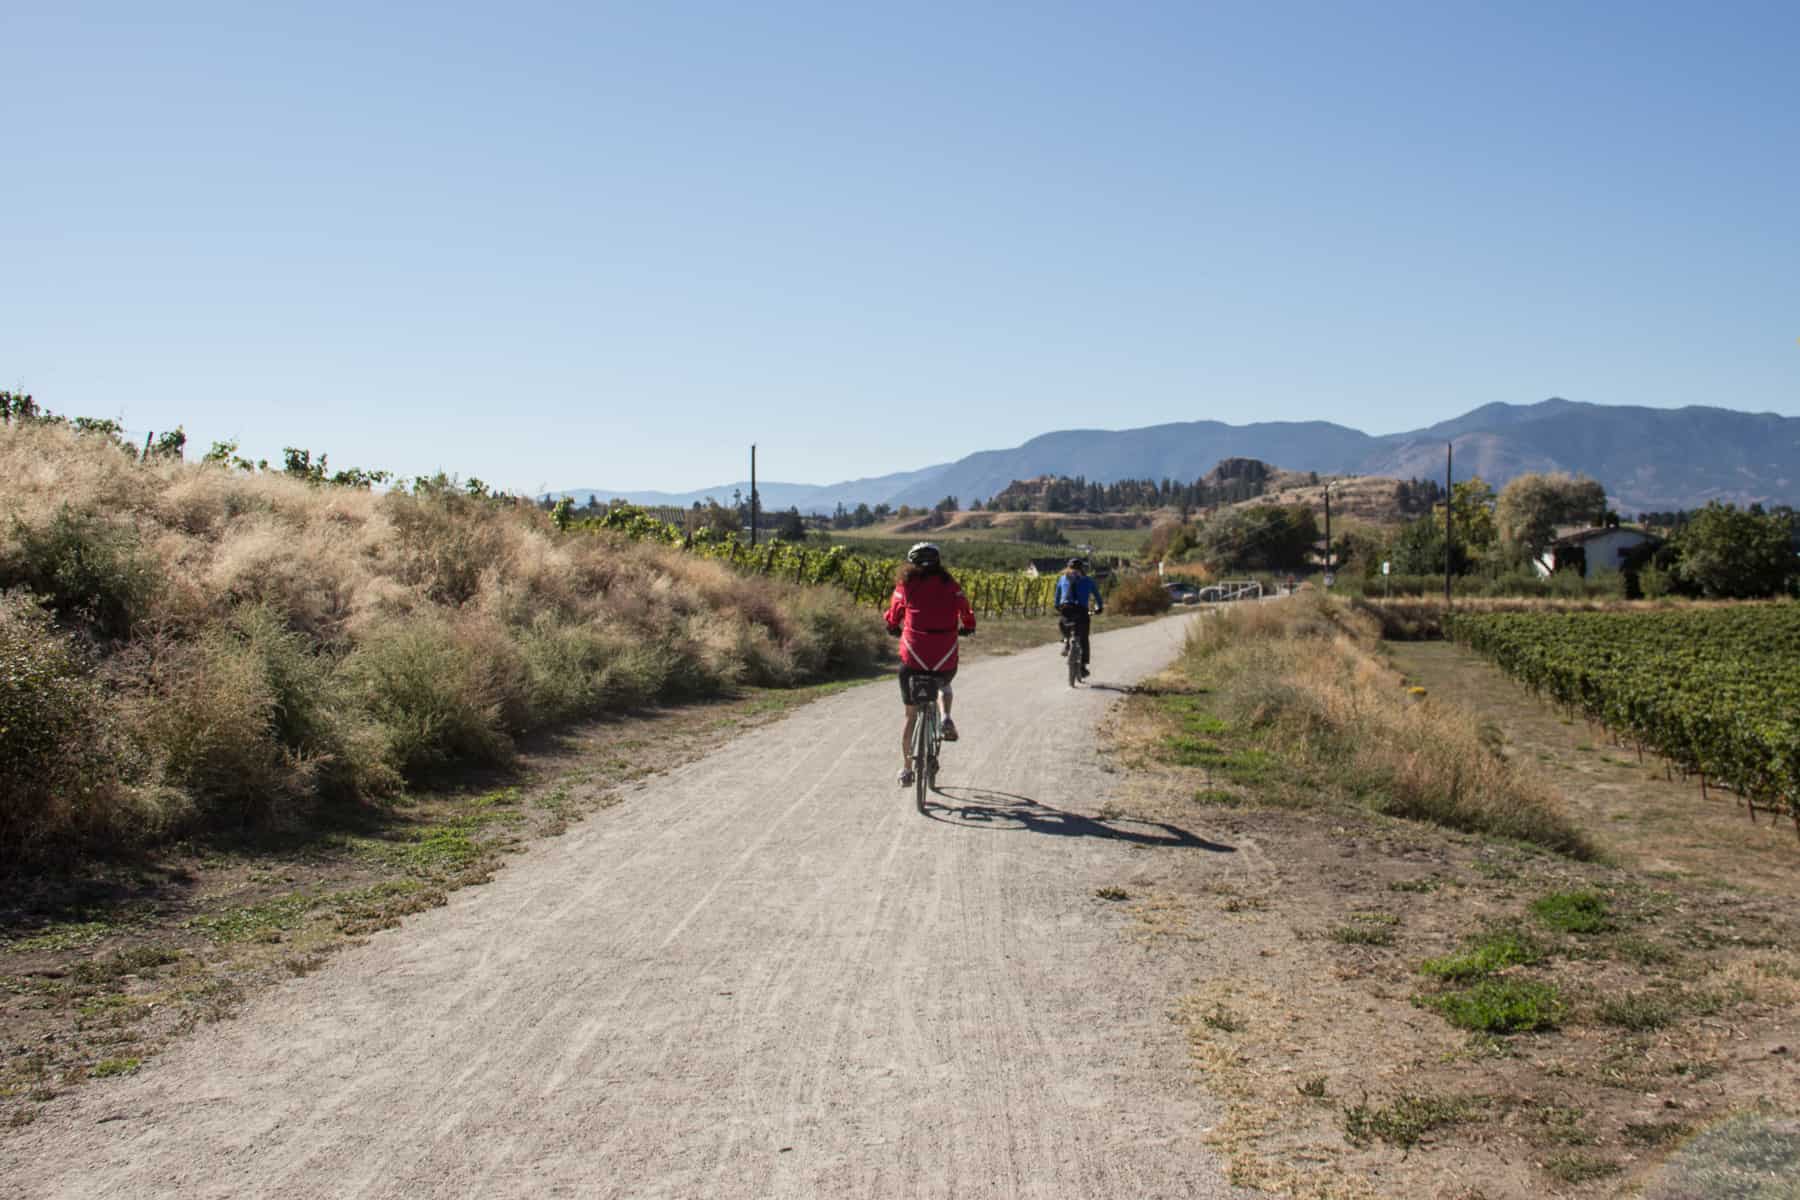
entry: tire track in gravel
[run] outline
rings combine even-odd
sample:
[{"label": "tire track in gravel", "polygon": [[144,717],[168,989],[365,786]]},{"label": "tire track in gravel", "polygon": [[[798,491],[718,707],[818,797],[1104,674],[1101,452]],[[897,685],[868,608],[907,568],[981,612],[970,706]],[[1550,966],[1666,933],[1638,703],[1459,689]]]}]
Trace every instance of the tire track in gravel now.
[{"label": "tire track in gravel", "polygon": [[[1187,832],[1093,820],[1109,793],[1094,729],[1116,691],[1066,688],[1054,647],[969,663],[957,681],[961,742],[946,748],[940,792],[923,812],[893,783],[900,709],[891,680],[826,698],[655,780],[475,887],[255,1001],[237,1019],[199,1031],[132,1078],[91,1085],[0,1145],[0,1178],[27,1197],[837,1196],[1138,1198],[1230,1195],[1199,1136],[1213,1118],[1167,1006],[1185,985],[1119,932],[1128,914],[1093,900],[1094,888],[1128,879],[1142,853],[1230,856]],[[1167,664],[1186,624],[1174,618],[1095,638],[1096,678],[1129,683]]]}]

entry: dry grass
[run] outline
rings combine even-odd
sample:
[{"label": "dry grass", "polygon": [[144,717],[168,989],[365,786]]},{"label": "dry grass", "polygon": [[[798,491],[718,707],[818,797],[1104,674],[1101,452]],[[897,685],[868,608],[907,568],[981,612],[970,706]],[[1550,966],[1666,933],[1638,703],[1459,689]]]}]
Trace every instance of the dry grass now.
[{"label": "dry grass", "polygon": [[109,787],[37,789],[0,822],[0,845],[22,851],[60,841],[77,831],[121,842],[198,818],[213,823],[300,816],[320,795],[381,795],[446,764],[507,761],[518,734],[555,722],[726,692],[742,684],[789,686],[869,668],[886,652],[878,622],[835,591],[740,576],[722,564],[604,534],[560,534],[536,508],[439,487],[385,494],[168,460],[139,463],[107,438],[42,424],[0,428],[0,590],[15,589],[57,616],[53,629],[17,615],[9,626],[37,659],[64,663],[62,744],[75,745],[82,730],[117,729],[107,771]]},{"label": "dry grass", "polygon": [[[1299,790],[1307,795],[1344,794],[1383,814],[1526,841],[1581,858],[1594,851],[1547,784],[1488,745],[1474,716],[1455,706],[1440,706],[1402,686],[1399,677],[1367,649],[1373,622],[1327,597],[1315,596],[1280,604],[1245,605],[1196,625],[1184,658],[1190,672],[1213,686],[1215,718],[1246,735],[1298,773]],[[1254,762],[1241,751],[1222,761]]]}]

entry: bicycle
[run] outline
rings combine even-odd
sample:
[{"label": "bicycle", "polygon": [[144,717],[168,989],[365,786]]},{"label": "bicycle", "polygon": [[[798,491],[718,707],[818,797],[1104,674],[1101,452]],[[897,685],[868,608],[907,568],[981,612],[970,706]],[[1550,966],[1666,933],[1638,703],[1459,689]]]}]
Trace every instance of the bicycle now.
[{"label": "bicycle", "polygon": [[1069,687],[1076,687],[1083,675],[1088,664],[1081,653],[1081,642],[1077,636],[1078,621],[1066,611],[1059,616],[1059,627],[1063,641],[1063,655],[1067,661]]},{"label": "bicycle", "polygon": [[1068,686],[1073,687],[1078,685],[1081,668],[1081,659],[1079,643],[1075,638],[1075,623],[1065,616],[1059,620],[1063,642],[1062,656],[1067,660],[1068,678]]},{"label": "bicycle", "polygon": [[943,740],[938,704],[938,697],[941,681],[937,676],[925,673],[911,675],[909,682],[910,692],[909,701],[919,709],[914,727],[912,763],[917,802],[921,807],[925,804],[928,793],[935,788],[939,764],[938,756]]}]

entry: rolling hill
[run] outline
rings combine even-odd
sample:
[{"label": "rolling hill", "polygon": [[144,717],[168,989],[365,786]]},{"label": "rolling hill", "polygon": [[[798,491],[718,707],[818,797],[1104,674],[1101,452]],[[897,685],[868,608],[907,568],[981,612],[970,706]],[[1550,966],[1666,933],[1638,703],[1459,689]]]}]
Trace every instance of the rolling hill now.
[{"label": "rolling hill", "polygon": [[[991,496],[1013,481],[1049,474],[1078,475],[1103,482],[1129,478],[1197,478],[1224,457],[1254,457],[1290,470],[1394,477],[1442,477],[1445,442],[1454,442],[1457,478],[1478,474],[1497,486],[1526,471],[1563,470],[1593,476],[1605,485],[1616,506],[1627,512],[1698,507],[1714,499],[1732,502],[1800,505],[1800,418],[1700,406],[1671,409],[1598,405],[1552,398],[1532,405],[1491,404],[1424,429],[1377,437],[1330,422],[1270,422],[1236,425],[1207,420],[1120,430],[1065,430],[1040,435],[1014,448],[976,452],[954,462],[891,475],[824,485],[760,483],[765,508],[829,512],[839,503],[929,506],[947,494],[967,501]],[[749,490],[741,481],[688,493],[610,492],[603,488],[569,489],[579,503],[593,492],[605,500],[617,495],[641,503],[686,505],[709,496],[728,502],[734,489]]]}]

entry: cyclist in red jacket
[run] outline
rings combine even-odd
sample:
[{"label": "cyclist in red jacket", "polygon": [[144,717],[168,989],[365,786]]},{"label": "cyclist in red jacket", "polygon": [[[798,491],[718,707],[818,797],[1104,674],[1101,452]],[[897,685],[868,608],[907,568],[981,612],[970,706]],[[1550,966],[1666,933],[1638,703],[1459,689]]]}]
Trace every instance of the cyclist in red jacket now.
[{"label": "cyclist in red jacket", "polygon": [[911,745],[918,708],[910,703],[909,681],[914,674],[930,673],[942,680],[939,692],[944,741],[957,741],[958,733],[950,715],[953,701],[951,683],[958,666],[958,637],[974,634],[976,618],[959,584],[942,566],[939,546],[924,541],[909,549],[906,565],[900,570],[885,619],[889,632],[901,638],[899,684],[907,710],[902,742],[903,764],[896,781],[902,786],[912,785]]}]

